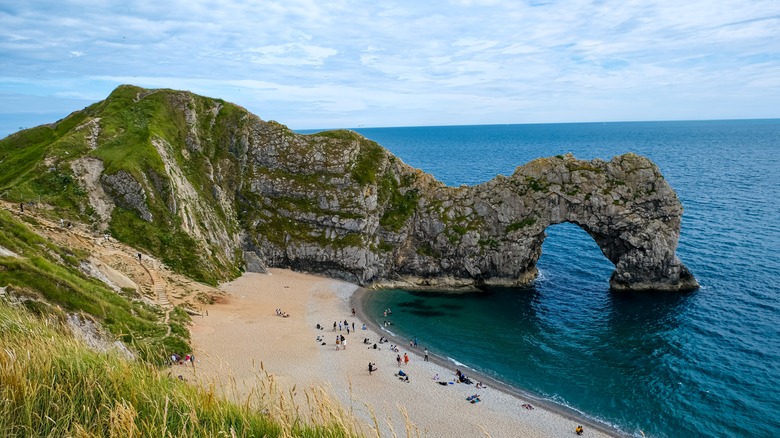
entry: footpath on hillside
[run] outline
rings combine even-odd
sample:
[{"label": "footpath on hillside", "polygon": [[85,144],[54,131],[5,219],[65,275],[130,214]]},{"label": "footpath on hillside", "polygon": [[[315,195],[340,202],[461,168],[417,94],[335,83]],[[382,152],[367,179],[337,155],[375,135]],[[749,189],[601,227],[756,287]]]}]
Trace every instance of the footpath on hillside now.
[{"label": "footpath on hillside", "polygon": [[22,205],[0,200],[0,207],[8,211],[27,224],[39,235],[61,246],[88,253],[88,260],[82,260],[82,271],[103,281],[114,289],[133,289],[147,302],[159,305],[166,313],[166,321],[174,305],[180,306],[194,316],[203,314],[204,302],[219,301],[222,293],[219,289],[199,283],[171,271],[159,260],[137,249],[115,240],[109,234],[101,233],[85,224],[57,217],[54,211],[40,204],[26,203]]}]

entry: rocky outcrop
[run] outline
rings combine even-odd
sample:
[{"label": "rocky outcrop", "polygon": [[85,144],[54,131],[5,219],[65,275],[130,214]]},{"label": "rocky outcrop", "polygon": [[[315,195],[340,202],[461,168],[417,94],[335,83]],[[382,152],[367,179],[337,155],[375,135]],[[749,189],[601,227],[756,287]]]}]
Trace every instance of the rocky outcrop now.
[{"label": "rocky outcrop", "polygon": [[152,222],[153,217],[146,204],[146,192],[141,184],[129,173],[125,171],[120,171],[113,174],[103,174],[101,178],[102,187],[105,192],[109,193],[114,200],[116,204],[121,206],[127,209],[136,211],[142,219],[148,222]]},{"label": "rocky outcrop", "polygon": [[616,290],[686,290],[698,287],[695,280],[675,255],[682,211],[680,202],[655,165],[647,159],[630,153],[610,160],[579,161],[570,155],[539,159],[517,169],[514,174],[472,187],[447,187],[429,176],[409,167],[373,143],[353,133],[342,133],[338,142],[329,135],[307,137],[290,135],[286,130],[260,123],[249,140],[248,154],[254,157],[246,172],[256,176],[248,181],[249,191],[261,201],[247,225],[266,264],[324,273],[362,284],[411,288],[452,288],[491,285],[520,286],[533,281],[546,227],[565,221],[577,224],[592,236],[604,254],[616,267],[609,284]]},{"label": "rocky outcrop", "polygon": [[[300,136],[279,123],[262,120],[235,105],[182,92],[122,86],[105,101],[71,117],[89,120],[89,137],[82,132],[70,140],[84,143],[83,150],[105,161],[99,166],[73,155],[49,156],[53,165],[67,160],[89,194],[98,184],[106,195],[84,197],[94,211],[113,213],[102,204],[115,204],[124,216],[110,225],[119,236],[128,223],[127,210],[156,227],[141,224],[151,238],[140,241],[177,268],[223,279],[236,274],[236,267],[261,272],[267,267],[287,267],[330,275],[363,285],[438,288],[480,287],[487,285],[525,285],[533,281],[547,226],[563,222],[575,223],[587,232],[616,267],[609,284],[617,290],[686,290],[698,287],[696,281],[675,255],[683,206],[654,163],[632,153],[604,160],[581,161],[570,155],[538,159],[516,169],[515,173],[472,187],[450,187],[407,165],[374,142],[348,130]],[[187,248],[174,249],[176,242],[186,242]],[[103,170],[98,182],[94,169]],[[123,147],[134,153],[118,153]],[[187,270],[196,263],[200,270]]]}]

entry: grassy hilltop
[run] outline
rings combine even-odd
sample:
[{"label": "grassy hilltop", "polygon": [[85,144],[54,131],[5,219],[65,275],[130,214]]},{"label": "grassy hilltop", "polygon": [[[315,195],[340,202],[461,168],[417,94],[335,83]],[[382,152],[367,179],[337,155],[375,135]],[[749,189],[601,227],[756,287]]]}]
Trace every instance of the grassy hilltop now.
[{"label": "grassy hilltop", "polygon": [[[152,92],[132,86],[120,86],[105,100],[73,113],[58,122],[22,131],[0,140],[0,197],[15,202],[36,202],[52,206],[51,216],[99,225],[101,218],[90,202],[89,193],[74,171],[74,161],[87,157],[99,160],[105,175],[125,173],[145,185],[145,192],[154,194],[141,200],[150,220],[145,220],[134,211],[135,204],[121,202],[123,194],[108,194],[119,199],[117,207],[107,219],[108,232],[122,241],[160,256],[167,265],[196,279],[212,284],[238,274],[242,264],[234,254],[223,256],[214,253],[206,239],[198,241],[182,227],[184,210],[171,208],[180,200],[173,197],[171,180],[166,175],[164,162],[152,143],[154,138],[178,145],[185,143],[190,132],[183,114],[171,100],[182,95],[162,90]],[[186,93],[192,99],[182,105],[192,106],[193,113],[215,103],[221,106],[211,126],[198,125],[199,151],[184,158],[182,148],[176,148],[176,164],[200,197],[210,198],[216,184],[207,178],[210,161],[230,160],[228,150],[222,146],[226,141],[221,136],[227,127],[241,124],[246,111],[226,102],[204,98]],[[219,225],[231,233],[236,224],[227,218],[224,211],[218,205],[211,210],[221,219]],[[196,222],[206,220],[194,212],[189,220]],[[235,177],[225,172],[219,178],[227,179]]]}]

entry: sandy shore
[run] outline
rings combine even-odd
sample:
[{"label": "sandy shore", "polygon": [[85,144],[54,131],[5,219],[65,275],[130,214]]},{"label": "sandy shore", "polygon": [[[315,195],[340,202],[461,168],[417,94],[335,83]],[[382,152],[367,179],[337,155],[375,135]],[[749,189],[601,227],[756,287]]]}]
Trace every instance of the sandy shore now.
[{"label": "sandy shore", "polygon": [[[585,425],[585,436],[613,436],[613,432],[577,419],[572,413],[553,408],[491,380],[484,389],[460,383],[443,386],[432,380],[436,373],[445,381],[455,379],[452,370],[439,357],[425,363],[417,349],[410,351],[407,344],[400,344],[400,355],[409,354],[410,362],[401,367],[410,377],[409,383],[401,381],[394,375],[399,369],[395,352],[390,351],[388,342],[376,350],[362,343],[364,338],[377,342],[380,329],[370,323],[361,312],[357,286],[335,280],[275,268],[270,275],[249,274],[219,287],[225,292],[224,300],[208,307],[208,316],[194,318],[192,337],[196,358],[195,368],[176,365],[172,371],[190,380],[222,387],[229,396],[242,400],[257,384],[260,366],[275,377],[281,387],[322,388],[337,399],[360,420],[366,421],[363,431],[370,432],[373,424],[372,411],[379,422],[379,436],[470,437],[539,437],[576,436],[573,429],[579,424]],[[356,332],[333,331],[333,322],[346,320],[355,324]],[[335,342],[337,333],[347,338],[347,348],[336,351]],[[476,393],[480,394],[480,402],[472,405],[465,398]],[[378,370],[369,375],[368,362],[376,363]],[[290,315],[287,319],[275,314],[278,308]],[[315,339],[321,335],[325,346]],[[414,426],[410,433],[407,418]],[[324,330],[315,329],[317,324],[324,326]],[[528,402],[534,409],[523,408]],[[352,316],[353,305],[358,314]],[[365,321],[367,329],[361,330]]]}]

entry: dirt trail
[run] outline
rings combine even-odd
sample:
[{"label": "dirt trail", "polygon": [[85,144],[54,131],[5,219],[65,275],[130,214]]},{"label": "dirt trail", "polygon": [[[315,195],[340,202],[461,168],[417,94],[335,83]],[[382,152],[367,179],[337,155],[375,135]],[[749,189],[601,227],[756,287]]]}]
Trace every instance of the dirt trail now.
[{"label": "dirt trail", "polygon": [[[117,272],[128,280],[121,282],[120,288],[135,285],[134,289],[143,296],[145,300],[159,305],[165,312],[165,321],[168,322],[168,316],[174,305],[180,305],[195,313],[203,306],[196,297],[203,296],[216,298],[224,293],[213,287],[202,284],[168,270],[161,261],[137,249],[117,241],[106,234],[99,233],[85,224],[56,218],[56,212],[39,204],[33,205],[25,204],[23,214],[19,205],[0,200],[0,206],[31,226],[39,235],[59,245],[70,249],[79,257],[101,272],[108,278],[117,278]],[[89,257],[84,257],[85,252]]]}]

